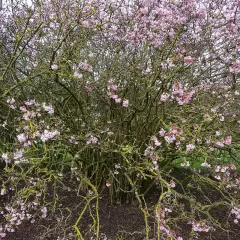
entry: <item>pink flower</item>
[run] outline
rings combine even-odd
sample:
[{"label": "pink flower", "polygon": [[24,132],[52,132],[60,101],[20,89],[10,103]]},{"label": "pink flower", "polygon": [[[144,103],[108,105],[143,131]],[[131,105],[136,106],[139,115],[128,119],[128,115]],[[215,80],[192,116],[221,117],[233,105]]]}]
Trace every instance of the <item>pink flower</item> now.
[{"label": "pink flower", "polygon": [[167,102],[168,98],[169,100],[170,95],[166,93],[161,95],[161,99],[159,99],[163,102]]},{"label": "pink flower", "polygon": [[2,188],[1,190],[1,194],[0,195],[5,195],[7,193],[6,188]]},{"label": "pink flower", "polygon": [[209,149],[210,151],[214,151],[214,147],[210,146]]},{"label": "pink flower", "polygon": [[166,136],[164,137],[165,141],[169,143],[173,143],[176,139],[177,138],[173,135],[171,136]]},{"label": "pink flower", "polygon": [[89,28],[91,24],[91,22],[87,20],[83,20],[82,23],[83,26],[87,28]]},{"label": "pink flower", "polygon": [[166,132],[163,128],[159,131],[159,135],[161,136],[164,136]]},{"label": "pink flower", "polygon": [[122,106],[124,107],[128,107],[129,103],[129,101],[128,100],[124,100]]},{"label": "pink flower", "polygon": [[98,142],[98,138],[91,135],[87,142],[85,143],[88,145],[92,143],[93,144],[97,144]]},{"label": "pink flower", "polygon": [[151,139],[151,140],[156,141],[157,139],[157,137],[156,136],[152,136]]},{"label": "pink flower", "polygon": [[176,82],[173,87],[173,94],[176,95],[183,96],[184,92],[181,84],[177,82]]},{"label": "pink flower", "polygon": [[24,103],[26,106],[30,106],[34,105],[39,106],[39,105],[35,100],[35,99],[32,100],[24,101]]},{"label": "pink flower", "polygon": [[9,99],[8,98],[6,102],[11,105],[15,104],[15,99],[13,98]]},{"label": "pink flower", "polygon": [[186,167],[190,166],[190,165],[189,161],[185,161],[180,164],[180,165],[184,167],[186,166]]},{"label": "pink flower", "polygon": [[42,106],[44,110],[50,114],[53,114],[54,113],[54,109],[53,109],[52,105],[46,105],[46,103],[42,103],[44,104]]},{"label": "pink flower", "polygon": [[19,142],[22,143],[26,142],[27,140],[27,138],[24,134],[23,132],[21,135],[20,133],[17,137]]},{"label": "pink flower", "polygon": [[118,97],[118,95],[116,94],[112,94],[111,93],[110,98],[115,99],[119,98]]},{"label": "pink flower", "polygon": [[121,98],[116,98],[115,101],[116,103],[120,103],[121,102]]},{"label": "pink flower", "polygon": [[90,72],[93,72],[93,67],[87,63],[87,61],[83,62],[80,62],[78,66],[78,69],[79,67],[82,71],[83,70]]},{"label": "pink flower", "polygon": [[31,113],[32,112],[28,111],[23,114],[23,118],[25,121],[29,121],[31,118]]},{"label": "pink flower", "polygon": [[195,90],[193,90],[188,93],[184,93],[184,95],[182,97],[178,98],[176,98],[177,102],[181,105],[189,103],[189,102],[192,98],[192,97],[195,92]]},{"label": "pink flower", "polygon": [[151,138],[152,142],[153,140],[156,146],[161,146],[161,142],[159,142],[156,136],[152,136]]},{"label": "pink flower", "polygon": [[176,184],[173,179],[170,181],[169,187],[170,185],[171,188],[175,188],[176,186]]},{"label": "pink flower", "polygon": [[192,224],[193,231],[198,232],[209,232],[210,228],[209,226],[205,225],[205,223],[199,223],[194,221],[190,224]]},{"label": "pink flower", "polygon": [[47,208],[45,207],[44,206],[41,210],[43,214],[42,213],[42,218],[46,218],[47,216]]},{"label": "pink flower", "polygon": [[229,166],[231,170],[236,170],[236,168],[235,164],[230,164]]},{"label": "pink flower", "polygon": [[179,129],[177,128],[173,128],[173,130],[172,128],[170,132],[175,135],[179,133]]},{"label": "pink flower", "polygon": [[74,72],[74,76],[78,78],[82,78],[83,76],[84,75],[76,71]]},{"label": "pink flower", "polygon": [[235,73],[239,73],[240,71],[240,60],[237,60],[229,69],[230,72]]},{"label": "pink flower", "polygon": [[45,129],[40,138],[41,138],[42,141],[45,142],[49,140],[50,139],[54,138],[55,136],[60,134],[60,132],[56,130],[52,132],[46,129]]},{"label": "pink flower", "polygon": [[51,66],[52,71],[53,70],[57,70],[58,69],[58,65],[54,64],[52,65]]},{"label": "pink flower", "polygon": [[206,138],[206,144],[208,144],[208,146],[211,142],[211,137],[207,137],[209,138]]},{"label": "pink flower", "polygon": [[3,153],[2,155],[2,159],[7,160],[8,160],[8,154],[7,153]]},{"label": "pink flower", "polygon": [[187,144],[189,145],[186,145],[186,151],[189,152],[195,148],[195,145],[191,144]]},{"label": "pink flower", "polygon": [[224,142],[222,141],[217,141],[216,144],[218,147],[224,147]]},{"label": "pink flower", "polygon": [[231,145],[232,141],[232,137],[231,136],[227,136],[225,140],[225,144],[227,145]]},{"label": "pink flower", "polygon": [[85,86],[86,89],[88,93],[91,93],[93,90],[93,88],[89,86]]},{"label": "pink flower", "polygon": [[17,150],[14,154],[14,158],[15,160],[19,159],[23,157],[24,149],[21,149]]},{"label": "pink flower", "polygon": [[115,91],[119,88],[118,87],[116,84],[112,84],[111,86],[110,84],[110,88]]},{"label": "pink flower", "polygon": [[20,108],[20,111],[24,112],[28,111],[27,110],[25,106],[20,106],[19,110]]},{"label": "pink flower", "polygon": [[161,146],[161,142],[159,142],[158,140],[154,142],[156,146]]},{"label": "pink flower", "polygon": [[211,165],[206,162],[205,162],[201,164],[201,166],[206,167],[211,167]]},{"label": "pink flower", "polygon": [[188,65],[191,65],[194,61],[191,56],[186,56],[188,57],[184,57],[184,63]]}]

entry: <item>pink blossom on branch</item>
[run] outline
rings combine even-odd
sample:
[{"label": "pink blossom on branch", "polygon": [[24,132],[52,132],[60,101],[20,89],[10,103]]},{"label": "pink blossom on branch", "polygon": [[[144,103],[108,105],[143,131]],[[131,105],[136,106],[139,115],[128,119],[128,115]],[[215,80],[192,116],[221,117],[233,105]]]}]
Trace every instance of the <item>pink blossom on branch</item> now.
[{"label": "pink blossom on branch", "polygon": [[167,102],[170,97],[170,95],[166,93],[165,93],[161,95],[161,101],[163,102]]},{"label": "pink blossom on branch", "polygon": [[45,129],[43,133],[41,135],[40,139],[44,142],[45,142],[51,139],[60,134],[60,132],[56,130],[52,131],[50,131],[46,129]]},{"label": "pink blossom on branch", "polygon": [[88,64],[86,60],[84,62],[80,62],[78,66],[79,69],[90,72],[91,74],[93,71],[93,67],[89,64]]},{"label": "pink blossom on branch", "polygon": [[232,137],[231,136],[227,136],[225,140],[225,144],[227,145],[231,145],[232,143]]},{"label": "pink blossom on branch", "polygon": [[184,57],[184,62],[186,65],[190,65],[194,63],[194,61],[192,57],[190,56],[186,56],[188,57]]},{"label": "pink blossom on branch", "polygon": [[92,144],[97,144],[99,140],[98,139],[98,138],[91,135],[88,139],[86,143],[87,145]]},{"label": "pink blossom on branch", "polygon": [[122,106],[126,108],[129,106],[129,100],[124,100]]},{"label": "pink blossom on branch", "polygon": [[51,64],[51,69],[54,70],[58,70],[58,65],[57,64],[53,64],[52,66]]},{"label": "pink blossom on branch", "polygon": [[186,151],[189,152],[195,148],[195,145],[193,144],[189,144],[187,145],[186,146]]},{"label": "pink blossom on branch", "polygon": [[237,60],[229,69],[230,72],[235,73],[239,73],[240,71],[240,60]]}]

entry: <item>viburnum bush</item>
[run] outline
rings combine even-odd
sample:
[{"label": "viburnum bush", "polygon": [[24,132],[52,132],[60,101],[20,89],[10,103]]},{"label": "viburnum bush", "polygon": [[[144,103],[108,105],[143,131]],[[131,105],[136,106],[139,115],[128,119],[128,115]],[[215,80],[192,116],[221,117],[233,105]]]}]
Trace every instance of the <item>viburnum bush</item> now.
[{"label": "viburnum bush", "polygon": [[[12,198],[1,210],[3,223],[0,227],[0,236],[4,237],[8,232],[13,232],[25,219],[33,222],[36,217],[46,218],[49,211],[54,212],[58,207],[59,186],[67,179],[76,182],[76,192],[85,191],[86,195],[83,199],[86,207],[94,202],[96,209],[94,221],[95,238],[100,239],[100,228],[98,212],[100,192],[107,189],[111,203],[119,203],[137,201],[143,213],[146,226],[145,238],[149,239],[153,232],[149,225],[149,218],[153,216],[157,224],[156,238],[183,239],[180,231],[176,231],[177,224],[185,221],[192,226],[191,238],[202,232],[210,232],[222,227],[211,211],[220,206],[225,206],[233,216],[235,225],[240,221],[239,201],[240,177],[238,173],[240,115],[239,110],[240,34],[240,2],[236,0],[220,1],[198,0],[121,0],[94,0],[34,1],[30,3],[17,2],[3,6],[0,12],[0,79],[1,129],[0,133],[1,169],[1,195],[8,195]],[[154,210],[147,208],[145,198],[148,191],[153,188],[160,195]],[[84,239],[78,226],[86,210],[85,206],[74,226],[78,239]],[[220,197],[214,200],[207,196],[207,192],[217,193]],[[55,190],[50,200],[47,195],[53,185]],[[179,173],[184,171],[187,175],[179,178]],[[194,194],[201,195],[199,200]]]}]

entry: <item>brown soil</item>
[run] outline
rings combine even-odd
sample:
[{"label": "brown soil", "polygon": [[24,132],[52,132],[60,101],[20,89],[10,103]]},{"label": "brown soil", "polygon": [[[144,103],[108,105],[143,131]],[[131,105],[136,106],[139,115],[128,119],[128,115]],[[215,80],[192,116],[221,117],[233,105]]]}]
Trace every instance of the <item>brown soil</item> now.
[{"label": "brown soil", "polygon": [[[60,192],[57,210],[49,214],[46,219],[37,218],[33,224],[26,222],[20,225],[16,232],[12,233],[8,233],[4,240],[73,240],[77,239],[75,235],[75,230],[72,228],[85,204],[79,205],[82,199],[78,196],[71,186],[69,190],[65,189]],[[101,240],[113,240],[117,239],[122,240],[145,240],[145,227],[143,214],[136,203],[128,204],[110,204],[107,192],[106,191],[100,195],[99,211]],[[215,231],[199,234],[197,238],[190,238],[191,226],[185,222],[181,222],[178,226],[175,227],[175,231],[181,235],[184,240],[192,239],[207,240],[240,240],[240,232],[239,225],[234,224],[228,210],[221,207],[214,211],[214,217],[224,224],[225,229],[227,227],[228,231],[218,229]],[[93,231],[91,227],[93,222],[88,210],[84,215],[79,227],[85,240],[95,239]],[[157,201],[159,194],[157,190],[150,192],[146,198],[147,205],[151,208]],[[150,239],[153,240],[157,239],[154,235],[156,228],[154,218],[149,217],[150,233]],[[0,206],[10,200],[8,196],[3,196],[0,201]],[[91,205],[91,211],[94,216],[95,205],[93,201]],[[214,199],[219,197],[216,193],[212,192],[211,194]],[[167,239],[166,237],[162,239]]]}]

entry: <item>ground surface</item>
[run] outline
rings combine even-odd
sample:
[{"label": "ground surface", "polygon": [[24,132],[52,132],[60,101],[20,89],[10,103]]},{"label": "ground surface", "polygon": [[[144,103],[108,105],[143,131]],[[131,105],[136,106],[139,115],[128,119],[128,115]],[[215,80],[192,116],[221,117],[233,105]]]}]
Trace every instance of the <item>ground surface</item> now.
[{"label": "ground surface", "polygon": [[[55,212],[49,214],[46,219],[37,218],[34,223],[25,222],[19,226],[15,233],[8,233],[4,240],[76,240],[75,232],[72,226],[76,221],[84,205],[80,205],[81,197],[77,197],[76,193],[70,185],[68,187],[61,191],[59,195],[59,201],[57,209]],[[145,227],[143,215],[136,202],[129,204],[110,204],[107,189],[100,196],[99,210],[101,239],[108,240],[145,240]],[[215,210],[214,215],[218,220],[224,224],[225,228],[228,227],[228,231],[224,230],[218,230],[200,234],[197,238],[191,238],[190,236],[191,226],[185,222],[182,223],[177,226],[176,231],[182,236],[184,240],[192,239],[207,240],[240,240],[240,226],[233,223],[233,220],[227,210],[221,207]],[[83,235],[85,240],[95,239],[91,226],[92,220],[88,210],[84,215],[79,225],[79,227]],[[150,192],[146,198],[147,205],[151,208],[156,203],[159,196],[159,192],[156,190]],[[149,224],[151,229],[150,234],[150,239],[155,240],[154,234],[156,231],[156,226],[154,218],[149,217]],[[2,196],[0,202],[1,206],[9,200],[9,196]],[[94,215],[95,204],[92,201],[91,208],[92,214]],[[219,196],[215,192],[211,193],[212,197],[217,199]]]}]

